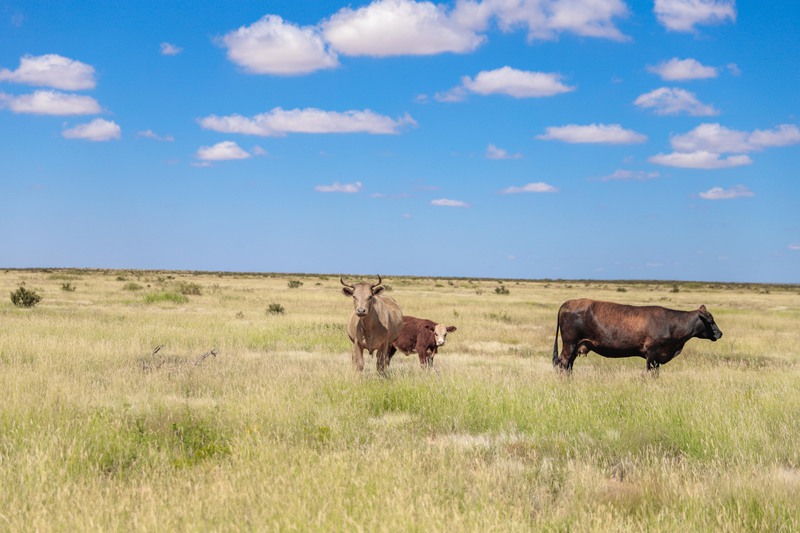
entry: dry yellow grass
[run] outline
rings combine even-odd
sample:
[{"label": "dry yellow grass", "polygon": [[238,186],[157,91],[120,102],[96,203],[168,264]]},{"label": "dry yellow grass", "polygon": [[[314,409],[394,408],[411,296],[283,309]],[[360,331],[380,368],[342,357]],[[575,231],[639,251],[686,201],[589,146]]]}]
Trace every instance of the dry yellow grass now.
[{"label": "dry yellow grass", "polygon": [[[385,278],[405,312],[459,326],[436,358],[437,373],[422,372],[416,357],[394,356],[389,379],[376,377],[374,357],[363,375],[353,374],[344,327],[352,303],[341,294],[338,276],[258,275],[168,272],[0,270],[0,288],[8,293],[23,283],[44,297],[34,309],[16,309],[7,297],[0,305],[0,530],[360,530],[523,531],[544,529],[617,530],[800,530],[800,350],[797,346],[800,300],[799,288],[697,284],[643,283],[504,281],[509,294],[496,294],[497,280]],[[706,304],[725,335],[717,344],[695,339],[654,378],[644,376],[642,359],[608,360],[593,354],[577,360],[572,378],[559,376],[550,365],[557,308],[563,300],[578,296],[687,309]],[[182,285],[201,289],[184,303],[147,295],[178,294]],[[268,314],[272,303],[282,304],[285,314]],[[195,364],[199,357],[214,347],[219,353]],[[303,282],[299,288],[288,288],[290,279]]]}]

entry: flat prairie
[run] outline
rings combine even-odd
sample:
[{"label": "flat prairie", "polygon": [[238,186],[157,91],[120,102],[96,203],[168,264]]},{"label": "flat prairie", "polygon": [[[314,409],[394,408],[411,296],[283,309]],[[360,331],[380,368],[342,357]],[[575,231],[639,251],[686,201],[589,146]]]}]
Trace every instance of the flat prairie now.
[{"label": "flat prairie", "polygon": [[[435,371],[423,371],[416,356],[395,355],[386,378],[378,376],[371,356],[362,375],[352,371],[345,327],[353,302],[342,294],[338,275],[253,274],[155,271],[37,269],[0,271],[0,528],[5,531],[539,531],[800,531],[800,286],[671,282],[451,279],[383,276],[387,292],[410,314],[457,326],[435,358]],[[705,304],[725,335],[717,342],[694,339],[656,375],[646,375],[644,359],[605,359],[593,353],[578,359],[570,376],[555,372],[551,361],[558,306],[565,300],[580,297],[691,310]],[[42,297],[33,308],[14,307],[8,294],[22,286]]]}]

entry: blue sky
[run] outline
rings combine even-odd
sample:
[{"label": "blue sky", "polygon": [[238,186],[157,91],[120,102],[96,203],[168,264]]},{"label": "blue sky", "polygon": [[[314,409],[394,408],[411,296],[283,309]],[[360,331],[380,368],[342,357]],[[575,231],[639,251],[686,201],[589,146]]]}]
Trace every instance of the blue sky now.
[{"label": "blue sky", "polygon": [[433,3],[405,0],[339,2],[253,1],[140,2],[0,0],[0,267],[82,267],[524,278],[701,280],[800,283],[800,8],[793,1],[675,0],[479,0]]}]

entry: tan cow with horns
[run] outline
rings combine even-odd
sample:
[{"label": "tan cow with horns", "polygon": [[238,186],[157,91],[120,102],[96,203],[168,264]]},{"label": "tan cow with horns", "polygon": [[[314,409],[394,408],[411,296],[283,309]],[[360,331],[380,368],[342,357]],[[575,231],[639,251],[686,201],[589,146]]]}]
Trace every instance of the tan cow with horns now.
[{"label": "tan cow with horns", "polygon": [[376,366],[379,373],[384,374],[389,362],[388,350],[390,346],[399,336],[403,326],[403,317],[401,308],[393,298],[383,295],[382,278],[378,274],[378,284],[363,282],[348,286],[340,276],[340,281],[343,286],[342,293],[353,298],[354,310],[350,317],[347,328],[348,335],[353,344],[352,362],[355,370],[363,371],[364,365],[363,350],[367,349],[369,353],[376,352],[377,361]]}]

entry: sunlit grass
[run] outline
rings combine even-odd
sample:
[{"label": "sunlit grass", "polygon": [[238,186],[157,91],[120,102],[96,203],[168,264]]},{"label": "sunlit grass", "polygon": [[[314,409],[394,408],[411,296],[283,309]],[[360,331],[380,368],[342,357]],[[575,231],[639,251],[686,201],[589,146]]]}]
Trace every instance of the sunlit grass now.
[{"label": "sunlit grass", "polygon": [[[340,293],[337,276],[277,276],[85,271],[0,271],[0,289],[9,291],[23,283],[44,297],[34,309],[21,309],[0,301],[0,487],[0,522],[6,530],[377,530],[522,531],[547,529],[610,530],[800,530],[800,350],[796,345],[800,290],[794,287],[681,285],[675,294],[672,283],[625,284],[573,282],[503,282],[509,294],[495,294],[496,280],[386,279],[405,312],[458,326],[436,358],[437,372],[420,370],[417,357],[395,356],[388,380],[377,376],[373,357],[362,376],[353,374],[344,326],[353,304]],[[556,312],[562,300],[578,296],[689,309],[706,304],[725,335],[717,344],[695,339],[655,377],[645,375],[642,359],[608,360],[593,354],[577,359],[572,377],[560,376],[550,365]],[[145,301],[142,295],[174,290],[181,284],[195,288],[184,303]],[[60,290],[65,279],[76,281],[76,292]],[[284,315],[266,312],[273,302],[284,306]],[[144,287],[139,292],[125,289],[130,282]],[[288,281],[299,279],[303,285],[290,289]],[[213,348],[218,355],[199,358]]]}]

